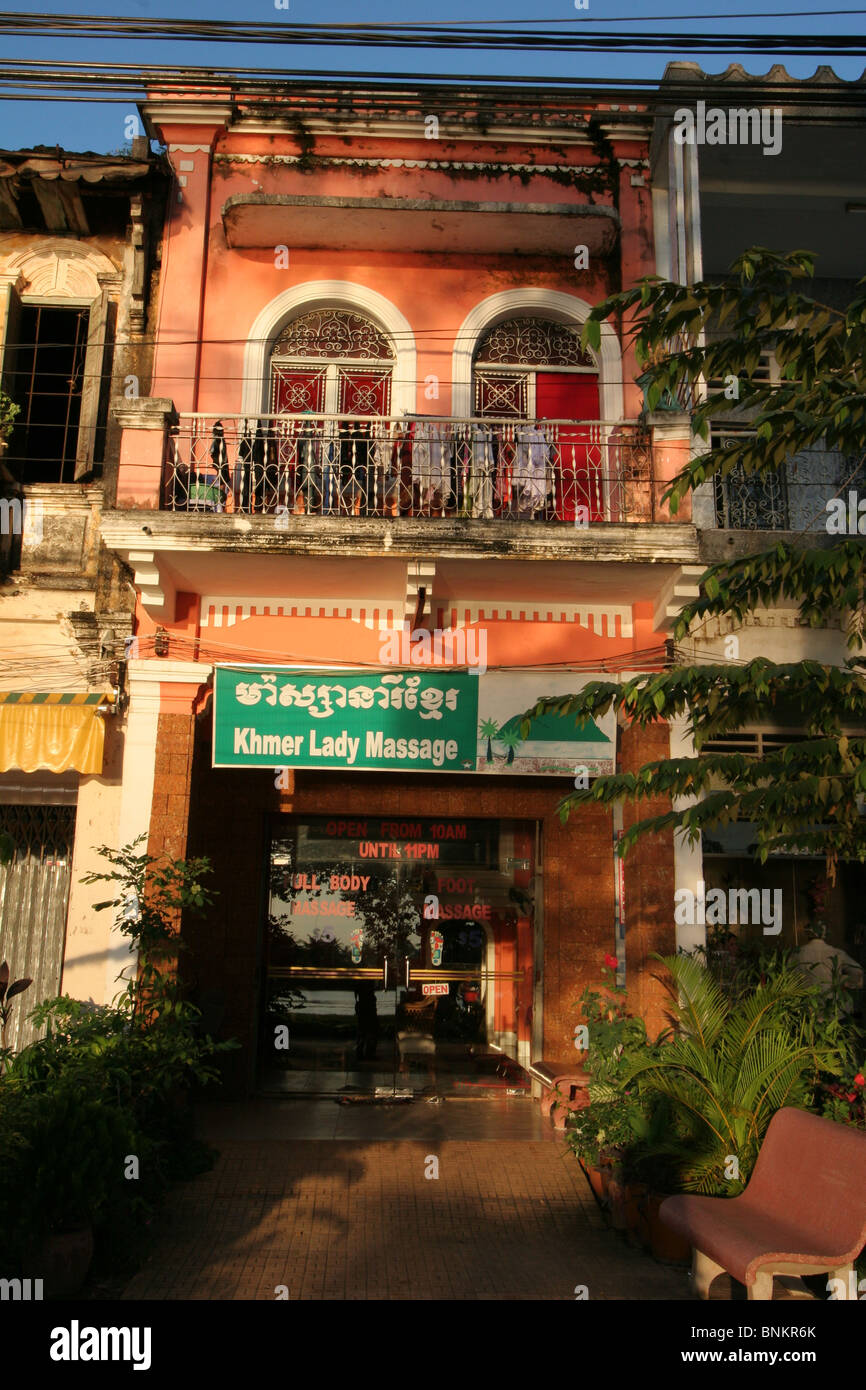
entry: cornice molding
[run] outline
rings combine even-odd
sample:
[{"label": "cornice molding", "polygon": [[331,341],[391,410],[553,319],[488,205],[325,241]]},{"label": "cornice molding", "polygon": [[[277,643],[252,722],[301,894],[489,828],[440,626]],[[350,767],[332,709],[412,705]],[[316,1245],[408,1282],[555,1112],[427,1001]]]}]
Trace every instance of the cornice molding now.
[{"label": "cornice molding", "polygon": [[[476,127],[456,126],[440,121],[439,138],[441,142],[470,143],[476,146],[494,144],[529,144],[591,147],[593,142],[586,130],[572,127],[491,125],[482,131]],[[418,139],[424,136],[423,118],[416,121],[365,120],[360,116],[353,119],[304,118],[304,130],[312,135],[360,136],[379,139]],[[229,131],[240,134],[295,134],[295,129],[287,113],[286,118],[269,121],[255,118],[241,118],[232,123]]]},{"label": "cornice molding", "polygon": [[[549,164],[488,160],[471,161],[349,156],[317,156],[317,162],[323,167],[353,166],[380,169],[388,168],[462,170],[474,171],[494,168],[517,173],[541,174],[558,173],[568,170],[580,172],[597,170],[602,167],[597,161],[578,164]],[[217,153],[214,157],[214,164],[234,164],[238,163],[295,165],[301,163],[302,155],[255,153]],[[649,165],[648,161],[638,159],[621,161],[630,165]]]},{"label": "cornice molding", "polygon": [[476,599],[469,601],[452,600],[435,604],[437,611],[437,625],[442,628],[459,628],[485,621],[538,623],[575,624],[588,629],[598,636],[610,638],[632,638],[634,634],[632,610],[629,605],[565,604],[540,600]]},{"label": "cornice molding", "polygon": [[[407,611],[414,606],[411,594],[404,603],[395,595],[379,598],[306,597],[287,599],[277,595],[226,595],[204,594],[201,600],[201,628],[231,628],[253,617],[316,620],[342,619],[363,625],[369,630],[399,630],[414,616]],[[481,622],[567,623],[579,625],[602,637],[631,639],[634,634],[631,606],[588,603],[565,604],[544,600],[502,599],[441,600],[435,597],[427,602],[438,627],[458,629]]]},{"label": "cornice molding", "polygon": [[342,619],[361,624],[371,630],[380,628],[389,630],[402,628],[404,620],[403,602],[399,597],[392,595],[380,598],[303,597],[290,599],[277,595],[224,595],[202,594],[200,628],[230,628],[253,617],[318,620],[323,619]]}]

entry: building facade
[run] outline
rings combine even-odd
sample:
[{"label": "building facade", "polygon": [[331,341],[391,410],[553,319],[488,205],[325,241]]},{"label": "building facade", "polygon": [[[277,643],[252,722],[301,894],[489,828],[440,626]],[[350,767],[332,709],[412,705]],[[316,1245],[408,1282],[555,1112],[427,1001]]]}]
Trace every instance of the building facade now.
[{"label": "building facade", "polygon": [[[580,337],[592,306],[653,272],[684,280],[720,270],[767,228],[765,169],[740,150],[755,202],[708,153],[675,144],[671,111],[552,94],[429,89],[216,86],[205,92],[152,91],[141,117],[171,171],[149,327],[132,391],[111,377],[116,469],[97,529],[131,639],[114,688],[102,775],[89,779],[75,867],[92,867],[92,846],[143,840],[151,854],[209,856],[218,899],[205,918],[188,920],[181,970],[209,1030],[242,1042],[225,1069],[235,1091],[330,1092],[390,1085],[457,1091],[489,1083],[498,1057],[502,1084],[519,1089],[536,1061],[573,1057],[580,997],[609,957],[651,1030],[662,1025],[662,996],[651,954],[704,943],[704,927],[674,922],[675,893],[732,867],[659,835],[617,861],[615,842],[636,812],[585,807],[560,820],[560,800],[604,771],[629,770],[688,746],[681,729],[521,718],[541,696],[567,694],[592,679],[663,669],[675,618],[711,560],[762,546],[779,518],[744,487],[702,491],[672,519],[661,497],[694,448],[687,407],[646,412],[626,323],[606,323],[593,350]],[[92,904],[102,895],[72,878],[62,988],[97,1002],[110,998],[126,945]],[[801,633],[792,613],[774,611],[737,632],[740,655],[838,653],[841,633]],[[685,653],[728,659],[724,629],[695,632]],[[785,244],[783,175],[773,232]]]},{"label": "building facade", "polygon": [[[425,95],[400,104],[383,91],[358,96],[351,112],[298,91],[273,103],[229,89],[194,101],[155,93],[142,110],[150,133],[166,145],[176,176],[166,230],[152,396],[116,407],[123,432],[116,508],[102,529],[107,544],[136,574],[138,657],[129,663],[129,726],[141,820],[151,849],[212,856],[219,903],[200,927],[190,922],[189,982],[206,1012],[245,1044],[237,1084],[254,1085],[270,1065],[275,1019],[304,1031],[293,988],[310,1004],[341,969],[352,986],[401,971],[397,1024],[435,1012],[444,1038],[486,1040],[522,1064],[571,1051],[581,989],[597,981],[605,954],[617,956],[640,1007],[659,1021],[649,952],[671,947],[672,846],[642,852],[616,873],[612,817],[584,810],[561,825],[556,807],[575,781],[667,750],[667,731],[593,730],[591,743],[539,726],[522,739],[516,718],[537,699],[609,670],[635,670],[664,660],[666,602],[683,565],[697,563],[697,537],[687,517],[673,522],[660,501],[665,482],[682,464],[688,436],[682,419],[643,419],[634,363],[611,326],[593,353],[581,346],[581,324],[600,297],[654,269],[647,113],[535,99],[531,108],[500,98],[485,110]],[[429,1003],[423,987],[440,982],[449,996]],[[398,922],[416,913],[409,945]]]},{"label": "building facade", "polygon": [[[0,670],[0,827],[16,845],[12,863],[0,866],[0,953],[18,976],[32,976],[35,1000],[67,992],[100,1000],[116,993],[103,957],[93,951],[91,914],[75,905],[81,875],[94,866],[93,845],[114,841],[120,812],[123,738],[118,709],[119,677],[134,622],[134,599],[122,565],[101,543],[103,509],[113,501],[121,432],[110,412],[111,397],[150,389],[149,303],[162,225],[167,180],[165,166],[142,136],[128,153],[107,156],[43,149],[0,153],[0,365],[3,393],[19,407],[13,429],[0,450]],[[11,1028],[11,1044],[20,1047],[33,1033],[18,1009]]]}]

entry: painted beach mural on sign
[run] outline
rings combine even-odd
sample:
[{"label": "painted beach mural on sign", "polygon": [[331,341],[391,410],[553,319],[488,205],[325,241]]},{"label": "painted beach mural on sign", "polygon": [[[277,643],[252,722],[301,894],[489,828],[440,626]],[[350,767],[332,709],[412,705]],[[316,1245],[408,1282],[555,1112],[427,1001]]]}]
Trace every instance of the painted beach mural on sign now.
[{"label": "painted beach mural on sign", "polygon": [[481,772],[523,775],[574,776],[575,766],[585,766],[590,777],[611,774],[615,771],[615,716],[613,712],[578,725],[573,717],[548,714],[532,719],[526,737],[521,733],[524,715],[540,698],[573,694],[589,681],[604,677],[558,673],[553,675],[542,673],[514,673],[500,679],[487,677],[479,681],[479,725],[476,769]]}]

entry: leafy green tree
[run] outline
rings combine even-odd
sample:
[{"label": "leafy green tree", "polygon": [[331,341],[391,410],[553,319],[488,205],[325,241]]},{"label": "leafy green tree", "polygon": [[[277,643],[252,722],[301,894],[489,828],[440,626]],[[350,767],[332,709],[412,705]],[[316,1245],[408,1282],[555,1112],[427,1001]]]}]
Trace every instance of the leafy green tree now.
[{"label": "leafy green tree", "polygon": [[187,946],[178,930],[182,911],[204,914],[215,898],[202,880],[212,871],[208,858],[169,859],[138,851],[146,837],[143,833],[132,843],[117,849],[103,845],[96,850],[111,865],[110,871],[89,873],[80,880],[85,884],[108,882],[115,886],[116,896],[93,906],[96,911],[114,909],[116,927],[128,940],[137,957],[118,978],[125,981],[125,990],[119,1001],[136,1022],[152,1021],[164,1015],[181,1015],[186,1008],[174,969],[178,952]]},{"label": "leafy green tree", "polygon": [[[658,760],[636,771],[598,778],[588,789],[573,792],[559,806],[563,820],[574,806],[594,801],[608,805],[661,797],[699,799],[667,813],[638,820],[620,839],[622,855],[647,833],[676,827],[694,844],[702,830],[739,819],[755,823],[758,859],[782,848],[823,854],[831,882],[839,860],[866,861],[866,836],[855,798],[866,791],[866,688],[862,653],[866,602],[864,591],[864,541],[857,535],[836,540],[828,535],[806,534],[732,561],[711,566],[700,579],[700,597],[682,610],[673,635],[680,642],[700,620],[726,614],[738,619],[757,608],[785,602],[798,604],[800,621],[813,629],[845,614],[849,658],[837,667],[811,659],[782,664],[760,658],[741,665],[700,663],[643,674],[625,683],[591,682],[578,695],[543,699],[523,718],[524,733],[531,718],[551,711],[581,723],[611,709],[640,726],[684,716],[697,755]],[[702,483],[740,468],[748,476],[768,476],[783,468],[788,457],[818,444],[852,458],[852,479],[861,466],[866,435],[866,278],[845,312],[835,310],[807,294],[814,264],[808,252],[778,253],[755,247],[736,259],[730,278],[686,286],[652,277],[596,306],[585,325],[584,343],[598,348],[602,320],[616,314],[623,332],[632,333],[650,410],[669,393],[681,399],[702,381],[724,385],[706,393],[693,410],[693,429],[706,441],[712,420],[748,409],[752,433],[693,457],[664,493],[674,515],[683,499]],[[775,715],[781,725],[800,724],[806,737],[757,757],[734,752],[700,753],[706,741]],[[774,385],[757,372],[763,354],[774,352],[782,379]]]}]

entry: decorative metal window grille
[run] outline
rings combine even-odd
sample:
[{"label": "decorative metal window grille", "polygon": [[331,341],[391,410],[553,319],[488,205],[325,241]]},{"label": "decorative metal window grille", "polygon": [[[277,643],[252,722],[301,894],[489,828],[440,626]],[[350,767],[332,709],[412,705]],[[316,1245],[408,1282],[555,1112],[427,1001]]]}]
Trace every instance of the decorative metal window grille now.
[{"label": "decorative metal window grille", "polygon": [[341,414],[389,416],[391,407],[390,399],[391,391],[391,372],[390,368],[384,372],[368,368],[359,369],[355,368],[350,370],[338,369],[339,395],[339,410]]},{"label": "decorative metal window grille", "polygon": [[583,367],[596,370],[597,365],[592,357],[581,348],[579,331],[567,325],[542,319],[527,317],[516,317],[501,322],[488,331],[480,341],[475,354],[475,362],[479,364],[510,364],[529,367],[564,366]]},{"label": "decorative metal window grille", "polygon": [[311,359],[338,359],[392,361],[394,355],[391,343],[375,324],[363,315],[340,309],[321,309],[309,312],[291,321],[284,329],[274,347],[272,356]]},{"label": "decorative metal window grille", "polygon": [[90,310],[52,305],[25,305],[22,310],[16,355],[7,352],[8,392],[22,408],[15,425],[5,461],[15,476],[25,483],[73,481],[78,443]]},{"label": "decorative metal window grille", "polygon": [[[725,476],[716,475],[714,479],[716,518],[718,527],[736,529],[789,530],[789,513],[785,470],[780,470],[766,475],[746,474],[742,466],[738,465]],[[712,434],[713,447],[731,447],[742,435],[742,431],[738,436],[734,434]]]},{"label": "decorative metal window grille", "polygon": [[304,375],[295,370],[274,366],[272,374],[272,412],[301,413],[305,411],[321,412],[323,410],[326,368]]},{"label": "decorative metal window grille", "polygon": [[475,392],[475,413],[480,416],[487,416],[497,418],[526,418],[528,413],[527,376],[522,374],[497,374],[479,371],[474,374]]}]

